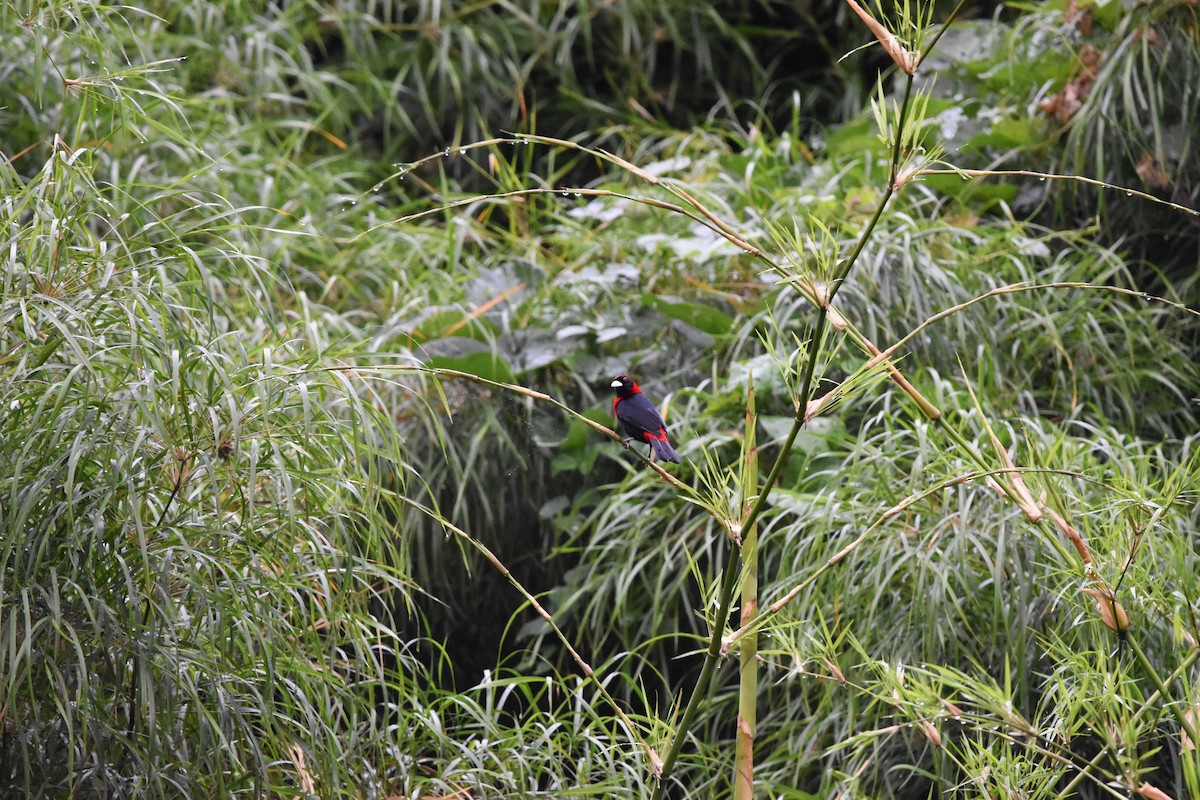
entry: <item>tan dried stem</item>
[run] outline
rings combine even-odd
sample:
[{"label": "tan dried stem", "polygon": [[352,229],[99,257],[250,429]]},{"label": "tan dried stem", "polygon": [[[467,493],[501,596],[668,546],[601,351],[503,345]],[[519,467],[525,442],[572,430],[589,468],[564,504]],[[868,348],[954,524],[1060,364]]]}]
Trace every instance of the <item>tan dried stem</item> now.
[{"label": "tan dried stem", "polygon": [[875,36],[883,48],[902,71],[910,76],[914,74],[919,60],[918,55],[906,48],[895,35],[873,17],[854,0],[847,0],[848,4]]},{"label": "tan dried stem", "polygon": [[1160,789],[1145,781],[1137,790],[1137,793],[1147,800],[1175,800],[1172,797]]},{"label": "tan dried stem", "polygon": [[1117,633],[1123,633],[1128,630],[1130,622],[1127,612],[1116,598],[1114,590],[1096,572],[1093,558],[1087,545],[1076,527],[1045,502],[1047,496],[1043,493],[1038,505],[1053,524],[1074,547],[1084,567],[1084,572],[1091,585],[1080,590],[1094,599],[1096,610],[1102,621],[1109,629]]},{"label": "tan dried stem", "polygon": [[1085,571],[1090,574],[1094,572],[1094,562],[1087,545],[1076,528],[1054,509],[1045,503],[1046,496],[1043,491],[1040,504],[1041,508],[1059,530],[1075,549],[1084,565]]}]

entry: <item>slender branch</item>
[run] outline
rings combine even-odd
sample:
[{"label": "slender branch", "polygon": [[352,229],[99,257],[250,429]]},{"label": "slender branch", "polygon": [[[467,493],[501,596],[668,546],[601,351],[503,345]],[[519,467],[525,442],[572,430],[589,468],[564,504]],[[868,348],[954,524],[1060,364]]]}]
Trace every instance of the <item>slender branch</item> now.
[{"label": "slender branch", "polygon": [[1133,188],[1120,186],[1096,179],[1078,175],[1050,173],[1027,170],[994,170],[953,168],[943,169],[921,169],[915,175],[958,175],[963,178],[974,177],[997,177],[1010,176],[1036,177],[1040,180],[1057,180],[1072,181],[1123,192],[1128,196],[1132,196],[1151,201],[1194,216],[1200,216],[1200,210],[1168,201],[1145,192]]},{"label": "slender branch", "polygon": [[[567,191],[583,196],[609,196],[681,214],[713,231],[761,262],[794,286],[808,301],[823,307],[838,329],[846,331],[854,342],[873,356],[879,356],[880,352],[837,311],[832,302],[842,282],[857,260],[895,189],[895,167],[891,169],[892,176],[870,222],[859,238],[851,255],[844,261],[826,293],[808,281],[796,281],[763,251],[742,239],[731,226],[684,189],[648,173],[622,158],[601,149],[592,149],[573,141],[529,134],[511,138],[497,138],[461,147],[449,154],[435,154],[407,166],[401,174],[429,160],[447,157],[470,149],[504,143],[535,143],[582,151],[621,168],[641,179],[670,193],[687,203],[691,208],[647,197],[634,196],[603,189],[574,188],[567,190],[544,188],[522,189],[487,196],[494,200]],[[355,237],[363,236],[374,230],[478,202],[479,198],[474,196],[376,225]],[[936,418],[936,411],[904,377],[896,367],[889,363],[887,369],[892,380],[921,407],[927,417]],[[894,155],[900,152],[894,144]],[[906,90],[905,105],[909,101]],[[472,378],[462,373],[461,377]]]},{"label": "slender branch", "polygon": [[[663,771],[651,800],[659,800],[681,750],[683,742],[723,650],[722,644],[724,632],[736,587],[738,550],[735,545],[731,551],[720,592],[719,608],[711,633],[704,664],[677,728],[671,746],[663,760]],[[819,357],[827,318],[826,309],[818,307],[810,353],[797,395],[797,409],[792,426],[768,476],[749,511],[739,524],[740,531],[747,530],[754,525],[761,513],[771,489],[775,484],[788,460],[795,440],[806,419],[807,402],[811,392],[816,363]]]},{"label": "slender branch", "polygon": [[[827,290],[816,297],[816,317],[807,361],[796,397],[797,407],[791,428],[767,478],[749,511],[739,522],[740,531],[746,531],[756,524],[772,488],[778,480],[790,456],[795,440],[808,418],[807,412],[812,393],[816,365],[821,355],[826,326],[833,318],[842,319],[831,306],[836,293],[855,265],[894,191],[893,185],[899,149],[898,142],[893,155],[892,178],[867,227],[863,230],[853,251],[836,272]],[[736,586],[736,557],[738,553],[736,547],[731,552],[721,590],[718,614],[712,630],[704,664],[663,763],[663,771],[652,798],[659,800],[676,761],[701,699],[705,693],[716,663],[724,651],[723,634]],[[721,232],[734,243],[747,248],[725,225],[687,193],[678,189],[677,194],[715,222],[720,223]],[[907,108],[912,81],[910,74],[906,89],[903,107]],[[751,250],[753,254],[776,266],[759,251]],[[898,129],[897,142],[902,136]]]},{"label": "slender branch", "polygon": [[664,480],[674,487],[686,493],[703,507],[724,526],[728,527],[728,521],[718,515],[704,503],[693,487],[684,483],[659,465],[628,446],[626,440],[615,431],[593,420],[549,395],[520,385],[491,380],[471,373],[450,369],[429,367],[417,364],[386,364],[373,366],[351,365],[337,365],[324,367],[324,371],[361,373],[370,372],[407,372],[425,374],[435,377],[444,377],[460,379],[525,396],[554,406],[567,415],[585,424],[635,453]]},{"label": "slender branch", "polygon": [[895,188],[899,172],[902,154],[904,135],[904,125],[910,105],[910,98],[913,85],[913,75],[910,71],[906,76],[904,94],[900,105],[891,160],[890,171],[889,188]]},{"label": "slender branch", "polygon": [[[794,585],[783,595],[760,611],[755,619],[732,632],[723,641],[722,654],[726,653],[732,646],[765,626],[805,589],[861,546],[871,533],[912,505],[929,496],[934,495],[948,488],[978,480],[1013,474],[1044,474],[1065,476],[1091,483],[1119,494],[1123,494],[1118,488],[1081,473],[1067,470],[1026,467],[1005,467],[996,469],[981,469],[945,479],[917,493],[911,494],[881,514],[855,539],[830,557],[812,573]],[[1053,536],[1052,541],[1058,545],[1060,555],[1065,556],[1070,552]]]},{"label": "slender branch", "polygon": [[894,189],[890,182],[878,204],[872,217],[867,226],[863,231],[857,241],[854,249],[844,263],[843,267],[836,272],[830,286],[826,306],[828,308],[841,285],[861,254],[869,237],[882,216],[883,210],[894,193]]},{"label": "slender branch", "polygon": [[930,41],[926,44],[923,50],[917,54],[917,61],[916,68],[919,68],[928,54],[933,50],[943,34],[947,31],[965,5],[966,0],[961,0],[942,23],[940,28]]},{"label": "slender branch", "polygon": [[[485,200],[491,202],[538,195],[558,195],[568,192],[573,195],[593,197],[609,197],[625,200],[684,215],[721,233],[720,229],[682,206],[653,198],[626,194],[605,189],[584,188],[558,189],[540,187],[513,190],[481,196],[474,195],[464,198],[440,204],[434,207],[378,223],[364,230],[347,240],[333,240],[351,243],[381,229],[412,222],[430,216],[441,214],[449,210],[477,204]],[[754,250],[749,244],[742,244],[749,251]]]}]

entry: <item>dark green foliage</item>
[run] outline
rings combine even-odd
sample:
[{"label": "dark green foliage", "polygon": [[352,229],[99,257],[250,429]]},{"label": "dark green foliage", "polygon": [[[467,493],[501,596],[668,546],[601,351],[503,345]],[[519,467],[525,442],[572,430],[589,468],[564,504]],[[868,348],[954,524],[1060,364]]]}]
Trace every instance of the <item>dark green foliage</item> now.
[{"label": "dark green foliage", "polygon": [[[1039,169],[1083,176],[1150,195],[1194,211],[1200,207],[1200,156],[1194,143],[1199,98],[1193,78],[1200,69],[1200,44],[1195,7],[1187,3],[1156,2],[1127,5],[1112,3],[1043,4],[1010,23],[979,20],[957,26],[945,37],[933,64],[938,77],[931,90],[954,103],[940,114],[940,126],[959,167]],[[1056,224],[1081,226],[1099,217],[1099,241],[1131,252],[1140,286],[1171,289],[1194,302],[1200,226],[1196,216],[1119,191],[1098,190],[1094,184],[1065,182],[1026,188],[1013,203],[1021,213],[1048,204]],[[950,177],[937,179],[938,188],[957,194]]]},{"label": "dark green foliage", "polygon": [[[666,753],[711,634],[739,621],[715,618],[745,488],[739,484],[749,387],[755,388],[761,476],[784,450],[808,364],[816,396],[832,399],[797,435],[759,517],[761,606],[795,591],[761,636],[756,782],[766,796],[1103,796],[1151,782],[1180,798],[1200,789],[1180,733],[1194,704],[1197,486],[1194,217],[1119,191],[1020,176],[917,175],[891,196],[892,143],[878,136],[904,92],[873,92],[882,51],[838,60],[870,37],[843,3],[667,2],[656,3],[159,3],[141,7],[62,2],[5,6],[0,115],[5,268],[0,315],[0,796],[646,796],[656,788],[644,745]],[[905,134],[907,165],[985,168],[1049,165],[1195,207],[1195,7],[1165,3],[1026,7],[954,25],[925,65]],[[729,657],[717,669],[670,780],[680,796],[728,796],[738,685]],[[675,487],[586,423],[611,424],[608,378],[630,371],[659,402],[684,459]],[[1078,530],[1094,561],[1086,570],[1059,526],[1029,519],[994,441],[1016,462],[1033,497]],[[861,351],[861,338],[896,350],[894,364],[943,414],[935,423]],[[819,343],[812,293],[853,255],[853,268]],[[1104,626],[1094,575],[1108,582],[1132,622],[1118,637]],[[1080,81],[1095,66],[1077,109],[1044,104]]]}]

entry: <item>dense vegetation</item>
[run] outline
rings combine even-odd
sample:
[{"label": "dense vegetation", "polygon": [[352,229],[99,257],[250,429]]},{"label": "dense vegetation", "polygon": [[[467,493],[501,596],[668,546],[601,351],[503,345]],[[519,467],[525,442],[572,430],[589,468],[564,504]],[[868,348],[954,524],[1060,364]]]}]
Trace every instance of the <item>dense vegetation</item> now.
[{"label": "dense vegetation", "polygon": [[[139,7],[53,0],[1,6],[0,179],[5,262],[0,309],[0,796],[93,797],[1138,797],[1200,798],[1198,579],[1200,207],[1200,27],[1195,3],[1171,0],[993,5],[700,2],[154,3]],[[611,432],[610,377],[628,370],[662,407],[685,463],[662,470]]]}]

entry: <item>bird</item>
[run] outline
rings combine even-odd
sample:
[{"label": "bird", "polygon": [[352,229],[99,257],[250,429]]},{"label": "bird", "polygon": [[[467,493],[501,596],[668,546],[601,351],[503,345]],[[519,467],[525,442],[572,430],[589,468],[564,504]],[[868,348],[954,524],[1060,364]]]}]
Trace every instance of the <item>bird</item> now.
[{"label": "bird", "polygon": [[622,374],[613,379],[610,385],[615,391],[613,409],[618,421],[618,428],[631,438],[649,444],[651,457],[657,455],[661,460],[680,463],[681,459],[677,451],[671,446],[665,428],[664,420],[656,407],[641,391],[640,387],[628,375]]}]

